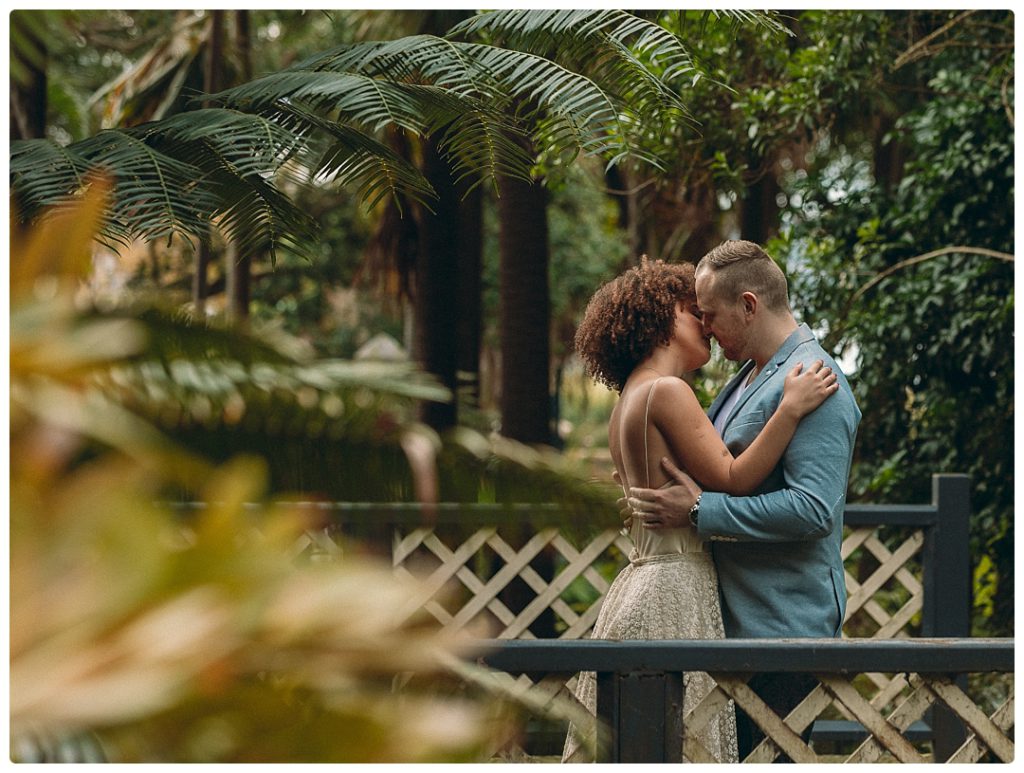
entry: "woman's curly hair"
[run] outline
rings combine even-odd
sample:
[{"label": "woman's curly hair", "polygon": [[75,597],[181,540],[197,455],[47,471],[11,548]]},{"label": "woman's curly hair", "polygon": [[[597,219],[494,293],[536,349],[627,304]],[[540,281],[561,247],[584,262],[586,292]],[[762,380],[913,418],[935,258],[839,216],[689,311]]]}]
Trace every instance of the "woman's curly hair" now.
[{"label": "woman's curly hair", "polygon": [[588,373],[595,380],[621,392],[628,377],[638,363],[651,354],[657,346],[668,343],[674,323],[677,301],[688,305],[695,302],[694,267],[690,264],[667,264],[661,260],[649,260],[643,255],[640,265],[630,269],[599,288],[589,301],[582,320],[575,333],[574,346]]}]

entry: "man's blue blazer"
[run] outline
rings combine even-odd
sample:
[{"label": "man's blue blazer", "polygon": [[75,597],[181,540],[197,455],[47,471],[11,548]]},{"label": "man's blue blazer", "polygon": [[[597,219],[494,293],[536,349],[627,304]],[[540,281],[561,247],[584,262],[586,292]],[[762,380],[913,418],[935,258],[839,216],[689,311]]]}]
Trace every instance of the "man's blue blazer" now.
[{"label": "man's blue blazer", "polygon": [[[844,572],[840,553],[846,492],[856,433],[861,414],[845,377],[834,360],[825,353],[807,326],[802,324],[785,341],[741,397],[724,426],[723,440],[734,456],[748,447],[781,402],[786,374],[799,361],[806,367],[820,358],[838,374],[840,389],[801,421],[783,457],[753,496],[737,497],[708,491],[702,496],[698,520],[698,534],[710,543],[718,573],[726,636],[733,638],[792,637],[839,637],[846,607]],[[718,396],[708,411],[712,422],[731,390],[749,374],[753,363],[749,360]]]}]

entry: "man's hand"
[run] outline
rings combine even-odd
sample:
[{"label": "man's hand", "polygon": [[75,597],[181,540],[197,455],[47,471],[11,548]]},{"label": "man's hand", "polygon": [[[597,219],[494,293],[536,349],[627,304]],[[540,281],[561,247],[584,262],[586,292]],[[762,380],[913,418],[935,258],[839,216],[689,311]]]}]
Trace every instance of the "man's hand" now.
[{"label": "man's hand", "polygon": [[688,516],[689,511],[702,491],[690,476],[680,470],[667,458],[662,458],[661,465],[665,471],[678,485],[656,489],[631,487],[627,501],[634,517],[640,518],[644,527],[652,529],[691,527]]},{"label": "man's hand", "polygon": [[[619,509],[620,514],[623,518],[623,531],[627,533],[631,527],[632,523],[632,515],[626,496],[616,499],[616,504]],[[617,485],[621,487],[622,483],[621,477],[617,469],[612,472],[612,479]]]}]

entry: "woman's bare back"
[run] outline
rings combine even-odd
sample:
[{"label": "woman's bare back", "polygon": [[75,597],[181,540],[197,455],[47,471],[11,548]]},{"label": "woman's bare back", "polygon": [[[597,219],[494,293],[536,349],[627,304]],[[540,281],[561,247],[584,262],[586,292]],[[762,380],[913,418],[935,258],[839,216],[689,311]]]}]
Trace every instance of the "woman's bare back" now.
[{"label": "woman's bare back", "polygon": [[631,486],[643,486],[649,488],[657,488],[671,481],[661,468],[660,461],[666,455],[679,466],[679,461],[673,458],[668,445],[660,432],[650,419],[649,410],[659,377],[655,376],[645,381],[636,381],[627,385],[614,408],[609,421],[609,447],[613,461],[626,490]]}]

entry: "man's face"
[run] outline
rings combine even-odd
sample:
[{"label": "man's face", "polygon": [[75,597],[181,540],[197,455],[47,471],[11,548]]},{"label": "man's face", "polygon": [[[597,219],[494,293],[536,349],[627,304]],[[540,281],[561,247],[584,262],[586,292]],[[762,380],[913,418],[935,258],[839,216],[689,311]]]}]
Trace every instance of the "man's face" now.
[{"label": "man's face", "polygon": [[743,361],[750,358],[747,352],[748,328],[740,299],[721,299],[716,292],[714,272],[709,270],[702,270],[696,275],[695,284],[698,305],[702,314],[705,334],[712,335],[718,342],[726,358],[732,361]]}]

